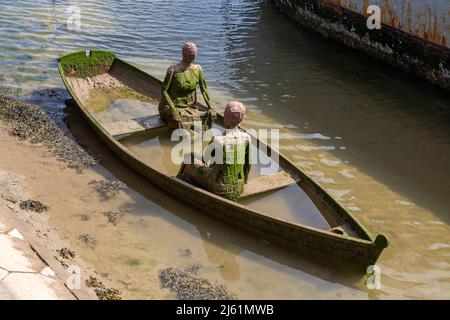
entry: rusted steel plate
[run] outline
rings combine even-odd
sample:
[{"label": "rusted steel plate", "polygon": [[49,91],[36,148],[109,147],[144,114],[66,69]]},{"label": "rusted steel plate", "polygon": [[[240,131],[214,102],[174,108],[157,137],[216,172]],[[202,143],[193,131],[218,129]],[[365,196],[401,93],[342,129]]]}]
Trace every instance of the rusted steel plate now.
[{"label": "rusted steel plate", "polygon": [[361,14],[366,15],[368,6],[373,5],[379,6],[381,10],[381,22],[435,44],[441,45],[449,48],[450,26],[450,0],[325,0],[325,2],[339,6]]}]

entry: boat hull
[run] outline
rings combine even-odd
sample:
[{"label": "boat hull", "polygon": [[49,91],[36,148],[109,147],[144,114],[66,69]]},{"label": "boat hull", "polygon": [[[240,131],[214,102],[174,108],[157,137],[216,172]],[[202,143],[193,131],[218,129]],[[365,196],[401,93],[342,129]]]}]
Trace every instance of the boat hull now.
[{"label": "boat hull", "polygon": [[[318,256],[332,262],[344,262],[364,267],[375,264],[382,251],[388,244],[386,236],[379,235],[375,240],[362,225],[346,211],[320,187],[280,154],[280,165],[288,171],[294,171],[301,179],[300,185],[310,195],[314,196],[324,205],[339,213],[345,222],[354,227],[357,232],[363,237],[362,239],[346,235],[336,234],[327,230],[318,229],[313,227],[289,222],[273,218],[248,207],[221,197],[191,185],[175,177],[168,176],[156,170],[138,158],[105,130],[99,122],[88,112],[68,80],[59,63],[58,67],[65,85],[79,110],[91,127],[109,148],[128,165],[150,182],[158,186],[179,199],[194,207],[198,208],[200,212],[221,220],[267,242],[285,247],[293,251]],[[115,59],[112,68],[112,72],[125,72],[132,73],[134,81],[146,81],[152,86],[160,88],[162,83],[151,76],[121,60]]]}]

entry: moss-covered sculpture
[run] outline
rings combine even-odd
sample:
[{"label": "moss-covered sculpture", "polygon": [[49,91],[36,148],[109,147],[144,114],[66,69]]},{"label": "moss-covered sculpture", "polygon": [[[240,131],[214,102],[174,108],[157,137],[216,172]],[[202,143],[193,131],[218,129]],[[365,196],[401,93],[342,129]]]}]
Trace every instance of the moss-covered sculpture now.
[{"label": "moss-covered sculpture", "polygon": [[[180,128],[193,129],[193,123],[200,120],[205,128],[210,128],[214,119],[217,115],[211,105],[207,89],[206,81],[201,66],[193,63],[197,55],[197,46],[193,43],[189,42],[184,44],[182,50],[183,60],[179,63],[168,68],[162,89],[162,98],[159,105],[159,111],[163,120],[168,123],[170,129]],[[197,103],[197,88],[199,87],[205,102],[208,108],[207,110],[202,109]]]},{"label": "moss-covered sculpture", "polygon": [[187,164],[183,164],[178,175],[179,178],[197,186],[226,198],[230,200],[237,201],[244,190],[244,186],[248,179],[248,175],[251,167],[250,150],[250,139],[249,135],[238,128],[238,124],[242,121],[245,113],[245,108],[242,103],[232,101],[227,104],[224,115],[224,123],[227,130],[225,135],[214,137],[210,144],[213,144],[216,157],[218,150],[223,151],[223,159],[217,159],[220,163],[215,162],[209,165],[202,161],[194,159],[194,155],[191,155],[191,160],[197,160],[197,163]]}]

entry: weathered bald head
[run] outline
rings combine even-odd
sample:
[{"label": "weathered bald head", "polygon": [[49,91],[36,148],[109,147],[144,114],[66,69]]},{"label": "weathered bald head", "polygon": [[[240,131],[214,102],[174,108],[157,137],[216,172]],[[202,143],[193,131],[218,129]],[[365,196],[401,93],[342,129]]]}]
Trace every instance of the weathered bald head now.
[{"label": "weathered bald head", "polygon": [[246,110],[244,105],[241,103],[237,101],[229,101],[225,109],[224,116],[224,125],[228,128],[234,128],[240,124],[243,121],[245,113]]},{"label": "weathered bald head", "polygon": [[191,63],[196,60],[197,54],[197,47],[194,43],[190,42],[188,42],[183,45],[182,50],[183,61],[187,63]]}]

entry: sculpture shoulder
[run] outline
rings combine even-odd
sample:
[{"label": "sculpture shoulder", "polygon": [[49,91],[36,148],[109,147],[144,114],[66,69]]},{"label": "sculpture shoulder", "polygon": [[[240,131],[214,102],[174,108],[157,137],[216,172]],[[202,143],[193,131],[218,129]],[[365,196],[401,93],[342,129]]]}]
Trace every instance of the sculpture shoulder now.
[{"label": "sculpture shoulder", "polygon": [[[179,73],[184,72],[186,71],[185,66],[181,63],[170,66],[167,70],[167,73]],[[201,73],[203,73],[203,70],[201,66],[197,64],[192,64],[189,68],[188,70],[191,70],[198,74]]]},{"label": "sculpture shoulder", "polygon": [[192,64],[191,68],[195,71],[203,72],[203,70],[201,66],[202,65],[196,64]]},{"label": "sculpture shoulder", "polygon": [[167,72],[176,73],[183,72],[184,70],[184,68],[182,64],[181,63],[177,63],[177,64],[172,65],[169,67]]},{"label": "sculpture shoulder", "polygon": [[177,65],[172,65],[168,67],[167,72],[168,73],[175,73],[177,69]]}]

